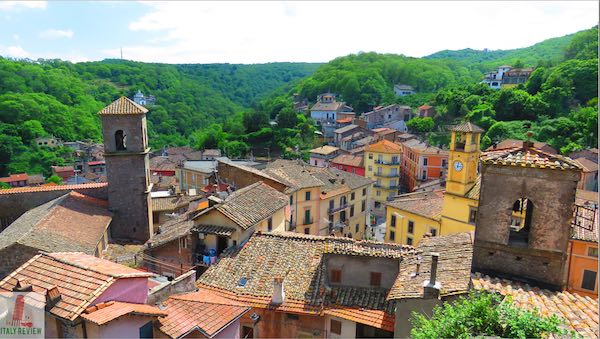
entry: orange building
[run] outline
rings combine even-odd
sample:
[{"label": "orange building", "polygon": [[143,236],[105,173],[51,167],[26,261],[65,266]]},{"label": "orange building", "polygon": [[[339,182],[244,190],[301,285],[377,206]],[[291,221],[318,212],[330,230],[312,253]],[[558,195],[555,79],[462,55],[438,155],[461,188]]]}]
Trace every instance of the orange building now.
[{"label": "orange building", "polygon": [[415,139],[413,139],[402,143],[402,185],[401,189],[405,192],[412,192],[415,187],[427,181],[444,177],[447,168],[448,158],[448,152]]},{"label": "orange building", "polygon": [[577,195],[575,215],[575,224],[572,228],[571,238],[569,244],[568,290],[583,295],[597,298],[598,294],[598,209],[596,208],[598,203],[597,197],[589,192],[578,190]]}]

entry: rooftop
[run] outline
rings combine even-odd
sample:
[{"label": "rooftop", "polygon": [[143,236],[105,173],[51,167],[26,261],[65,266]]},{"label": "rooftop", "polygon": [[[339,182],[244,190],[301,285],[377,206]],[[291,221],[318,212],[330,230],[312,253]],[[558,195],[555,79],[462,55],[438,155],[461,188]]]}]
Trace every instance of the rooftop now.
[{"label": "rooftop", "polygon": [[583,171],[588,173],[593,172],[598,172],[599,167],[598,164],[586,158],[581,157],[573,160],[583,169]]},{"label": "rooftop", "polygon": [[410,193],[404,194],[396,197],[391,201],[386,203],[386,205],[392,207],[418,215],[431,219],[440,220],[444,198],[444,191],[439,190],[437,191],[433,191]]},{"label": "rooftop", "polygon": [[453,127],[449,129],[454,132],[473,133],[481,133],[485,132],[483,129],[476,125],[470,122],[466,122],[453,126]]},{"label": "rooftop", "polygon": [[334,133],[344,133],[350,131],[354,129],[359,128],[359,126],[354,124],[350,124],[350,125],[345,126],[334,130]]},{"label": "rooftop", "polygon": [[333,101],[335,102],[324,103],[326,102],[318,102],[314,105],[312,106],[310,110],[313,111],[337,111],[341,110],[345,103],[341,102]]},{"label": "rooftop", "polygon": [[166,311],[162,310],[157,307],[143,304],[139,304],[115,301],[108,301],[110,302],[100,303],[87,308],[82,316],[86,320],[99,325],[103,325],[111,321],[119,318],[125,315],[138,315],[156,317],[166,316],[168,314]]},{"label": "rooftop", "polygon": [[365,151],[370,152],[382,153],[393,154],[397,154],[401,152],[401,146],[397,144],[390,141],[384,139],[376,143],[368,145],[365,147]]},{"label": "rooftop", "polygon": [[191,201],[202,198],[202,196],[197,195],[193,196],[187,195],[174,195],[176,196],[160,197],[154,197],[151,199],[152,203],[152,212],[167,211],[172,211],[181,208],[187,207]]},{"label": "rooftop", "polygon": [[154,274],[140,271],[83,253],[73,252],[69,253],[45,253],[37,255],[9,275],[0,282],[0,291],[12,291],[17,284],[30,284],[35,292],[39,292],[45,295],[49,289],[57,287],[61,297],[49,311],[52,315],[69,320],[75,320],[82,314],[87,307],[116,281],[120,278],[129,278],[148,277]]},{"label": "rooftop", "polygon": [[358,156],[347,154],[342,154],[331,160],[332,165],[333,164],[339,164],[348,166],[359,167],[363,167],[363,156]]},{"label": "rooftop", "polygon": [[94,254],[98,244],[104,235],[112,219],[112,215],[108,210],[107,201],[94,198],[75,192],[71,192],[26,212],[0,233],[0,250],[15,244],[19,244],[48,252],[74,251]]},{"label": "rooftop", "polygon": [[[519,148],[523,147],[524,140],[510,139],[505,139],[499,143],[491,146],[486,149],[486,151],[491,151],[503,149],[515,148]],[[553,148],[549,145],[547,143],[534,141],[533,143],[533,147],[540,150],[553,154],[559,153]]]},{"label": "rooftop", "polygon": [[521,147],[517,148],[512,148],[487,152],[482,155],[481,158],[482,163],[505,166],[512,166],[533,167],[545,169],[560,170],[581,170],[581,166],[571,159],[560,155],[552,154],[545,152],[534,147]]},{"label": "rooftop", "polygon": [[126,97],[122,96],[101,110],[98,114],[103,115],[112,115],[117,114],[121,115],[140,114],[144,114],[148,112],[146,108],[138,104]]},{"label": "rooftop", "polygon": [[439,147],[432,146],[425,142],[423,142],[417,139],[411,139],[401,143],[402,147],[418,152],[422,154],[433,154],[448,155],[448,151],[440,149]]},{"label": "rooftop", "polygon": [[103,182],[101,183],[91,183],[72,185],[56,185],[46,186],[24,187],[20,187],[8,189],[4,189],[0,190],[0,195],[7,194],[15,194],[26,193],[41,192],[67,190],[76,190],[93,189],[97,189],[106,187],[109,183]]},{"label": "rooftop", "polygon": [[7,183],[17,181],[27,181],[29,177],[27,173],[20,173],[16,174],[12,174],[7,177],[4,177],[0,178],[0,182],[4,182]]},{"label": "rooftop", "polygon": [[327,145],[323,146],[310,150],[310,153],[325,155],[328,155],[338,151],[339,149],[338,147],[330,146]]}]

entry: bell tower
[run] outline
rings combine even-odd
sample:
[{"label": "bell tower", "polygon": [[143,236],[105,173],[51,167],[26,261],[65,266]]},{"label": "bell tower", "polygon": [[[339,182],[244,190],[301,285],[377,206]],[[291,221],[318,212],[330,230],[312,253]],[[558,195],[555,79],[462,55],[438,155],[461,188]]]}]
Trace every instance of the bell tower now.
[{"label": "bell tower", "polygon": [[449,168],[446,183],[446,192],[454,195],[463,196],[473,187],[477,179],[477,169],[480,153],[480,139],[483,129],[469,122],[454,126],[451,130],[451,139],[449,157]]},{"label": "bell tower", "polygon": [[109,209],[115,214],[111,223],[111,237],[116,240],[140,242],[145,242],[150,239],[153,234],[152,214],[150,196],[151,187],[149,172],[149,151],[147,134],[146,115],[148,110],[125,97],[121,97],[99,112],[102,122],[102,130],[104,142],[104,155],[106,160],[108,187]]}]

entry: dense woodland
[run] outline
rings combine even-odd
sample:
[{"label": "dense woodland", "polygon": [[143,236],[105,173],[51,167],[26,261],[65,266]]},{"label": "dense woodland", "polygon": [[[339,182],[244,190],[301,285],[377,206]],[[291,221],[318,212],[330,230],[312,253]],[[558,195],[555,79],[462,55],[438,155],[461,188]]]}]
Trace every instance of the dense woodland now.
[{"label": "dense woodland", "polygon": [[[597,145],[597,88],[598,64],[597,27],[564,37],[551,39],[527,48],[507,51],[445,51],[420,59],[391,54],[361,53],[338,58],[326,64],[280,63],[253,65],[210,64],[167,65],[115,60],[74,64],[58,60],[10,60],[0,58],[0,174],[23,172],[49,174],[49,166],[69,163],[68,152],[62,149],[39,148],[31,143],[38,136],[53,135],[64,140],[100,140],[100,125],[96,112],[121,95],[132,96],[138,89],[157,98],[148,115],[150,139],[152,148],[188,144],[200,149],[218,147],[231,157],[243,156],[252,151],[254,155],[306,156],[306,151],[314,146],[314,124],[308,116],[296,113],[292,108],[292,92],[313,102],[318,94],[329,91],[336,93],[359,113],[367,111],[376,105],[400,103],[415,107],[425,103],[435,106],[438,113],[433,119],[414,119],[408,124],[413,132],[421,133],[433,143],[447,144],[447,132],[444,127],[462,120],[470,120],[486,129],[484,147],[505,138],[524,138],[528,130],[532,131],[535,139],[549,143],[564,152]],[[478,84],[484,73],[501,64],[537,67],[528,82],[515,88],[495,91]],[[411,84],[419,93],[406,97],[395,97],[392,90],[395,83]]]}]

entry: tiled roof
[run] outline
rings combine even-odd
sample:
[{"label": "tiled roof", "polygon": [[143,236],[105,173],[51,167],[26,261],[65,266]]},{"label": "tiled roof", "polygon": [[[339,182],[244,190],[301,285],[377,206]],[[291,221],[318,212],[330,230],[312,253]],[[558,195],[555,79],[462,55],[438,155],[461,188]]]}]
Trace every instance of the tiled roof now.
[{"label": "tiled roof", "polygon": [[344,133],[350,131],[354,129],[359,128],[359,126],[357,125],[351,124],[334,130],[334,133]]},{"label": "tiled roof", "polygon": [[146,243],[147,247],[152,248],[161,246],[174,240],[184,236],[188,234],[194,226],[194,222],[191,220],[189,220],[189,213],[185,213],[174,219],[170,220],[159,226],[159,231]]},{"label": "tiled roof", "polygon": [[407,148],[416,152],[423,154],[431,154],[443,156],[448,156],[448,151],[440,149],[439,147],[432,146],[425,142],[423,142],[417,139],[412,139],[401,143],[403,148]]},{"label": "tiled roof", "polygon": [[49,252],[75,251],[90,254],[94,254],[98,244],[104,235],[113,216],[108,210],[106,201],[90,197],[75,192],[71,192],[26,212],[16,220],[0,234],[0,250],[15,244],[19,244]]},{"label": "tiled roof", "polygon": [[311,167],[300,161],[278,159],[275,161],[268,164],[266,169],[262,171],[272,177],[274,177],[288,186],[296,189],[322,186],[323,182],[313,177],[310,170]]},{"label": "tiled roof", "polygon": [[0,190],[0,195],[7,194],[31,193],[34,192],[60,191],[61,190],[72,190],[95,189],[102,188],[106,187],[109,183],[103,182],[101,183],[91,183],[72,185],[57,185],[47,186],[25,187],[21,187],[8,189],[4,189]]},{"label": "tiled roof", "polygon": [[432,108],[432,106],[426,105],[421,105],[423,106],[419,106],[418,109],[421,110],[426,110]]},{"label": "tiled roof", "polygon": [[187,207],[192,200],[199,199],[202,197],[200,196],[178,195],[177,196],[161,197],[152,197],[152,211],[172,211],[181,208]]},{"label": "tiled roof", "polygon": [[75,320],[97,298],[113,284],[119,278],[142,277],[148,277],[154,274],[140,271],[102,259],[81,253],[72,252],[68,253],[50,253],[37,255],[9,275],[0,282],[0,291],[12,291],[18,281],[24,281],[33,287],[33,291],[46,294],[49,289],[57,287],[61,297],[49,311],[52,315],[69,320]]},{"label": "tiled roof", "polygon": [[475,200],[479,200],[481,185],[481,176],[479,175],[476,180],[474,185],[473,186],[465,195],[465,197],[471,199]]},{"label": "tiled roof", "polygon": [[186,294],[173,296],[168,299],[166,303],[166,308],[167,316],[159,319],[159,329],[172,338],[180,338],[185,336],[195,330],[199,331],[203,335],[209,338],[212,338],[229,325],[250,310],[250,307],[237,304],[231,304],[231,301],[223,298],[224,302],[214,302],[214,298],[206,300],[206,292],[200,292],[202,295],[197,292]]},{"label": "tiled roof", "polygon": [[289,197],[273,188],[265,184],[261,181],[233,192],[232,194],[225,199],[224,203],[216,206],[217,210],[240,226],[241,228],[246,229],[271,216],[277,211],[288,205]]},{"label": "tiled roof", "polygon": [[101,110],[98,114],[102,115],[123,114],[144,114],[149,111],[144,107],[135,103],[135,102],[126,97],[122,96]]},{"label": "tiled roof", "polygon": [[[326,296],[321,293],[325,285],[322,262],[323,255],[329,253],[356,256],[381,257],[398,259],[416,252],[412,246],[365,241],[359,241],[347,238],[315,236],[294,233],[258,234],[253,235],[244,247],[236,254],[221,259],[218,265],[211,266],[198,280],[200,286],[228,292],[238,297],[240,301],[250,301],[267,308],[272,295],[272,281],[277,276],[284,277],[284,285],[286,300],[282,306],[285,309],[293,309],[299,312],[317,313],[324,306],[330,307],[337,305],[346,307],[367,308],[392,311],[391,307],[385,300],[386,293],[380,289],[363,288],[342,286]],[[248,279],[243,287],[237,286],[241,278]]]},{"label": "tiled roof", "polygon": [[200,233],[209,234],[213,234],[223,236],[231,236],[235,231],[234,229],[227,227],[215,225],[206,225],[202,224],[195,227],[194,226],[194,230]]},{"label": "tiled roof", "polygon": [[330,103],[318,102],[313,106],[312,106],[310,110],[313,111],[339,111],[344,106],[344,102],[332,102]]},{"label": "tiled roof", "polygon": [[586,158],[581,157],[581,158],[574,159],[575,162],[579,164],[582,168],[584,172],[598,172],[598,168],[599,168],[598,164]]},{"label": "tiled roof", "polygon": [[331,160],[332,165],[333,164],[338,164],[356,167],[363,167],[363,161],[364,157],[362,156],[356,156],[348,154],[342,154]]},{"label": "tiled roof", "polygon": [[[185,158],[182,157],[182,159],[178,161],[177,160],[173,160],[172,157],[162,156],[157,156],[150,158],[150,162],[149,166],[151,170],[172,170],[172,171],[176,170],[177,166],[185,161]],[[173,158],[175,157],[174,155]]]},{"label": "tiled roof", "polygon": [[[510,148],[519,148],[523,147],[523,140],[509,139],[505,139],[499,143],[494,146],[491,146],[486,149],[486,151],[491,151]],[[547,144],[548,143],[533,141],[533,147],[551,154],[557,154],[556,150]]]},{"label": "tiled roof", "polygon": [[575,226],[571,226],[571,239],[585,241],[598,243],[598,229],[597,227],[589,229],[584,227]]},{"label": "tiled roof", "polygon": [[[430,280],[431,260],[431,252],[439,253],[436,283],[440,283],[440,295],[444,296],[468,292],[471,287],[471,266],[473,251],[473,239],[471,233],[457,233],[440,237],[429,237],[422,240],[417,248],[419,253],[408,258],[401,263],[399,273],[393,286],[388,296],[388,300],[411,298],[423,298],[424,282]],[[419,264],[418,274],[416,274]]]},{"label": "tiled roof", "polygon": [[570,158],[559,155],[548,153],[532,147],[522,147],[493,151],[484,153],[481,157],[481,161],[485,164],[512,166],[533,167],[546,169],[575,170],[580,170],[580,166]]},{"label": "tiled roof", "polygon": [[4,182],[7,183],[17,181],[27,181],[29,177],[27,173],[21,173],[17,174],[12,174],[7,177],[4,177],[0,178],[0,182]]},{"label": "tiled roof", "polygon": [[310,153],[325,155],[328,155],[335,152],[339,150],[339,148],[337,147],[325,145],[326,146],[323,146],[310,150]]},{"label": "tiled roof", "polygon": [[143,304],[139,304],[115,301],[111,301],[104,303],[100,303],[87,308],[82,316],[85,319],[98,325],[103,325],[109,322],[125,315],[131,314],[155,317],[166,316],[168,313],[162,310],[157,307]]},{"label": "tiled roof", "polygon": [[367,145],[365,148],[365,151],[370,152],[382,153],[397,154],[401,152],[402,148],[400,145],[384,139],[374,144]]},{"label": "tiled roof", "polygon": [[278,179],[268,175],[267,173],[251,166],[245,165],[238,163],[237,163],[226,158],[222,158],[218,159],[218,163],[219,162],[227,164],[229,166],[237,168],[251,173],[264,178],[270,180],[284,184],[286,184],[285,183],[278,180]]},{"label": "tiled roof", "polygon": [[470,122],[466,122],[453,126],[450,130],[454,132],[473,133],[481,133],[485,132],[483,129],[476,125]]},{"label": "tiled roof", "polygon": [[56,173],[65,172],[70,172],[74,171],[74,167],[72,166],[51,166],[52,171]]},{"label": "tiled roof", "polygon": [[386,205],[392,207],[434,220],[440,220],[444,197],[444,191],[430,191],[428,192],[422,192],[403,194],[386,203]]},{"label": "tiled roof", "polygon": [[475,289],[500,293],[503,297],[512,297],[512,303],[519,307],[527,309],[537,308],[538,312],[544,316],[556,315],[564,319],[568,328],[577,332],[585,338],[596,338],[599,336],[598,323],[599,316],[598,309],[598,300],[590,297],[564,291],[552,291],[530,286],[524,283],[492,277],[478,273],[473,274],[473,284]]},{"label": "tiled roof", "polygon": [[220,157],[221,155],[221,151],[218,149],[205,149],[207,150],[203,150],[202,153],[203,156],[209,156]]}]

